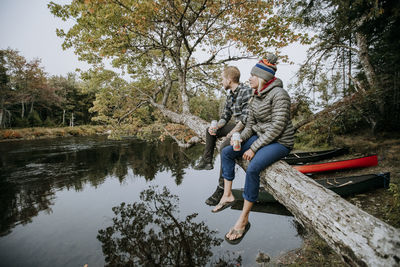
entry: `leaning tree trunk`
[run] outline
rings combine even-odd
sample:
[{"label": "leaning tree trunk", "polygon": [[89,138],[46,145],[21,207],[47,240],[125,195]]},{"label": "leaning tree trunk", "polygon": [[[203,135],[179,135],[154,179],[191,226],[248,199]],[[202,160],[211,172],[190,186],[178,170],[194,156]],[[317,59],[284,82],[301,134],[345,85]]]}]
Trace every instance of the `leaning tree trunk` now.
[{"label": "leaning tree trunk", "polygon": [[188,127],[195,132],[198,136],[204,140],[205,140],[205,136],[206,130],[209,125],[209,123],[200,118],[189,113],[184,113],[182,114],[174,112],[166,108],[162,105],[158,104],[151,100],[150,99],[150,103],[161,111],[165,117],[169,118],[172,122],[186,125]]},{"label": "leaning tree trunk", "polygon": [[[314,231],[328,243],[342,258],[345,263],[354,266],[400,266],[400,231],[356,207],[333,192],[325,188],[306,176],[299,172],[283,161],[278,161],[260,173],[261,185],[292,213],[303,226]],[[155,107],[160,108],[163,114],[174,122],[185,124],[204,139],[206,128],[209,124],[201,119],[190,114],[181,114],[170,111],[161,105],[151,102]],[[237,162],[245,171],[249,162],[243,160],[238,160]]]}]

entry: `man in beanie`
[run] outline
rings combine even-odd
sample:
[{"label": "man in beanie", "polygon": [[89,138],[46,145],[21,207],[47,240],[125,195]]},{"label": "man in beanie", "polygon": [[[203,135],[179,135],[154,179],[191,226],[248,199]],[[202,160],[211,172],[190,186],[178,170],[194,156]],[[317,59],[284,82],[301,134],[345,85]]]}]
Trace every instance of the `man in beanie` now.
[{"label": "man in beanie", "polygon": [[222,175],[224,178],[224,193],[219,203],[211,212],[218,212],[232,205],[234,201],[232,193],[232,182],[235,177],[235,159],[241,157],[245,160],[250,161],[246,171],[246,177],[243,196],[244,202],[242,211],[238,219],[233,227],[225,236],[225,240],[232,244],[236,244],[240,242],[250,227],[249,218],[250,211],[254,203],[258,197],[260,182],[260,172],[275,162],[288,155],[294,144],[294,130],[290,118],[290,98],[287,92],[283,89],[283,85],[281,80],[275,77],[277,56],[273,55],[269,55],[266,59],[261,60],[251,69],[250,86],[255,90],[253,99],[249,107],[250,111],[246,125],[240,135],[242,142],[240,151],[234,151],[232,146],[227,146],[221,151]]},{"label": "man in beanie", "polygon": [[[228,93],[223,113],[217,124],[218,131],[214,133],[208,128],[206,132],[206,144],[203,156],[198,165],[195,166],[195,169],[200,170],[204,169],[208,170],[213,168],[213,156],[217,138],[227,136],[228,138],[221,144],[221,149],[230,144],[230,138],[234,132],[238,132],[241,131],[246,123],[248,114],[248,102],[252,95],[252,89],[244,84],[240,83],[240,72],[238,68],[233,66],[227,66],[222,73],[222,84],[224,88]],[[219,179],[219,184],[215,192],[206,200],[206,204],[211,205],[217,205],[223,193],[224,180],[221,175],[222,171],[221,169]]]}]

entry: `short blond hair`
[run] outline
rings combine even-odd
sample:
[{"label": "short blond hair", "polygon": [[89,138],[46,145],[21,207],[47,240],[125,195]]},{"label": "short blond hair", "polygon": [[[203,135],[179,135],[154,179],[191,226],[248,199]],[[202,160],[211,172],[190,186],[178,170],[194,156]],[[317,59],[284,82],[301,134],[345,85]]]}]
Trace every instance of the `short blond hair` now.
[{"label": "short blond hair", "polygon": [[240,81],[240,72],[238,68],[234,66],[229,66],[225,67],[223,72],[223,76],[229,80],[230,80],[235,83],[239,83]]}]

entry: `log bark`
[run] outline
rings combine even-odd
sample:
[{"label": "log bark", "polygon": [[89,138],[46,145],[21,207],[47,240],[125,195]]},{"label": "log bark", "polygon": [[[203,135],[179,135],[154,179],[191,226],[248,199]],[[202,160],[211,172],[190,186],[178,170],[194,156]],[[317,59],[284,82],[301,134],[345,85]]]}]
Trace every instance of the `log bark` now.
[{"label": "log bark", "polygon": [[[400,266],[400,230],[389,225],[353,205],[335,193],[323,187],[310,178],[299,172],[283,161],[278,161],[260,173],[261,185],[292,213],[298,222],[308,229],[314,231],[330,245],[342,258],[344,262],[351,266]],[[201,119],[190,114],[181,114],[173,112],[153,102],[152,104],[161,110],[165,116],[177,123],[183,123],[204,139],[208,123]],[[236,162],[246,171],[248,162],[241,159]]]}]

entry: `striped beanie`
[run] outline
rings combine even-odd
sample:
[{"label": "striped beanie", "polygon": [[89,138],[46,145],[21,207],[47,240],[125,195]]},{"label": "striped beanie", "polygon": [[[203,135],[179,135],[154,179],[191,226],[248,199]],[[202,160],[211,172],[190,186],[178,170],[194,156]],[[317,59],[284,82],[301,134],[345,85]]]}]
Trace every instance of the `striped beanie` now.
[{"label": "striped beanie", "polygon": [[277,60],[277,56],[273,54],[269,54],[266,58],[261,60],[253,67],[251,71],[251,75],[253,75],[263,79],[266,81],[268,81],[275,77],[275,73],[277,70],[276,64]]}]

